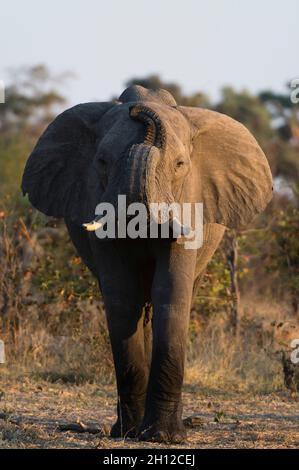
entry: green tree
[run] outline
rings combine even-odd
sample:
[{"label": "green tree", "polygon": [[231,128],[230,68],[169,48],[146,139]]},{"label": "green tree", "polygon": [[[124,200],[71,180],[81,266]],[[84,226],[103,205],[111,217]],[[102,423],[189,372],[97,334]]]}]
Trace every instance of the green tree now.
[{"label": "green tree", "polygon": [[19,69],[14,71],[11,76],[11,80],[6,89],[6,99],[5,103],[0,105],[0,191],[2,194],[16,191],[19,187],[23,169],[26,159],[38,137],[46,126],[54,117],[61,105],[65,103],[65,99],[55,88],[57,81],[50,73],[46,66],[40,65],[32,67]]}]

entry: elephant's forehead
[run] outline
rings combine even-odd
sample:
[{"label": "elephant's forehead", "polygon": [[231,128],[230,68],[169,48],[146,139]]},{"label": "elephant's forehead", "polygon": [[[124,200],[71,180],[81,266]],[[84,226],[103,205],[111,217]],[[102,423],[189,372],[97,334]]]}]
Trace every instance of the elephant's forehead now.
[{"label": "elephant's forehead", "polygon": [[110,110],[110,111],[106,113],[99,124],[99,133],[103,136],[111,132],[112,134],[115,133],[119,136],[120,134],[124,134],[135,132],[139,130],[144,127],[142,123],[132,120],[129,114],[129,107],[126,103],[126,105],[117,105]]},{"label": "elephant's forehead", "polygon": [[126,150],[135,143],[139,143],[143,142],[145,134],[145,127],[141,122],[133,121],[129,115],[128,110],[121,109],[107,117],[101,127],[100,132],[101,141],[100,146],[105,151],[115,154],[120,154]]},{"label": "elephant's forehead", "polygon": [[116,104],[113,108],[108,111],[102,118],[98,126],[98,132],[100,137],[104,137],[108,133],[112,131],[115,132],[121,132],[125,133],[130,132],[130,129],[137,126],[132,126],[132,120],[129,115],[129,104],[121,105]]}]

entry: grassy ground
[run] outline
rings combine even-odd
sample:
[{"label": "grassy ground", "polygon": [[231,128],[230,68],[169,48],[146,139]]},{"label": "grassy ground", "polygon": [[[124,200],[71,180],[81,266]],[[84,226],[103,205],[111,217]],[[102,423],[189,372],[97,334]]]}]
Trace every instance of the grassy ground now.
[{"label": "grassy ground", "polygon": [[[115,418],[115,387],[111,385],[98,385],[94,384],[74,385],[57,383],[53,384],[40,380],[36,381],[23,376],[12,378],[2,373],[0,380],[1,397],[0,408],[0,448],[152,448],[167,447],[159,444],[141,443],[134,440],[117,440],[108,438],[109,429]],[[203,388],[195,384],[187,383],[184,389],[184,416],[187,420],[188,430],[188,440],[181,446],[172,447],[205,448],[299,448],[299,398],[286,391],[264,394],[257,394],[245,392],[227,392],[219,390]],[[63,432],[58,429],[59,425],[72,422],[80,422],[84,424],[98,424],[103,428],[103,434],[78,433],[69,431]]]}]

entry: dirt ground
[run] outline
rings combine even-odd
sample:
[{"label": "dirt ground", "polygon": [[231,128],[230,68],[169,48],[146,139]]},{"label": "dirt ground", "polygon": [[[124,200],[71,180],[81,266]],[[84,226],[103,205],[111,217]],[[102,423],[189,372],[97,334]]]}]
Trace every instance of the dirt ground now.
[{"label": "dirt ground", "polygon": [[[0,380],[0,448],[143,448],[165,448],[165,445],[138,442],[134,440],[110,439],[107,434],[115,418],[115,388],[111,385],[84,385],[80,386],[34,381],[24,378],[18,381],[2,376]],[[186,385],[184,392],[184,415],[188,429],[188,440],[182,445],[168,447],[187,448],[299,448],[299,398],[286,392],[263,395],[252,395],[241,393],[204,390],[194,385]],[[95,423],[102,426],[105,435],[64,431],[59,430],[60,425],[78,422],[87,425]]]}]

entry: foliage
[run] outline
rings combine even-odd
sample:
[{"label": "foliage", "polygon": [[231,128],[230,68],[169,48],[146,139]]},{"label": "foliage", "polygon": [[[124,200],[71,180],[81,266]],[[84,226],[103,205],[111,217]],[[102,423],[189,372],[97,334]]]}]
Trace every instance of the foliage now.
[{"label": "foliage", "polygon": [[53,106],[65,104],[65,99],[53,88],[55,84],[56,80],[44,65],[37,65],[33,67],[27,67],[12,71],[13,81],[6,87],[5,98],[5,104],[0,107],[1,132],[10,135],[21,130],[30,128],[30,131],[40,132],[41,127],[42,127],[53,118]]},{"label": "foliage", "polygon": [[261,145],[265,147],[267,142],[273,137],[274,131],[271,126],[271,116],[267,109],[259,99],[257,96],[253,96],[246,90],[238,93],[230,87],[224,87],[222,91],[221,101],[217,104],[215,109],[220,112],[228,115],[244,124],[253,134],[257,139]]},{"label": "foliage", "polygon": [[278,274],[279,278],[279,282],[280,292],[290,292],[292,304],[296,312],[298,308],[299,290],[299,240],[298,236],[299,222],[299,209],[290,206],[286,211],[279,211],[269,233],[267,268],[270,273]]},{"label": "foliage", "polygon": [[222,243],[220,247],[209,264],[207,271],[203,277],[201,285],[198,294],[196,298],[195,307],[201,314],[210,315],[226,308],[229,301],[231,301],[230,284],[230,274],[226,259],[225,251]]},{"label": "foliage", "polygon": [[40,65],[29,68],[23,68],[13,72],[13,81],[6,87],[6,103],[0,105],[0,128],[1,132],[0,141],[0,194],[2,199],[8,193],[15,193],[19,190],[21,177],[26,159],[33,147],[38,137],[46,125],[50,122],[58,108],[65,103],[65,99],[53,88],[56,81],[45,66]]}]

